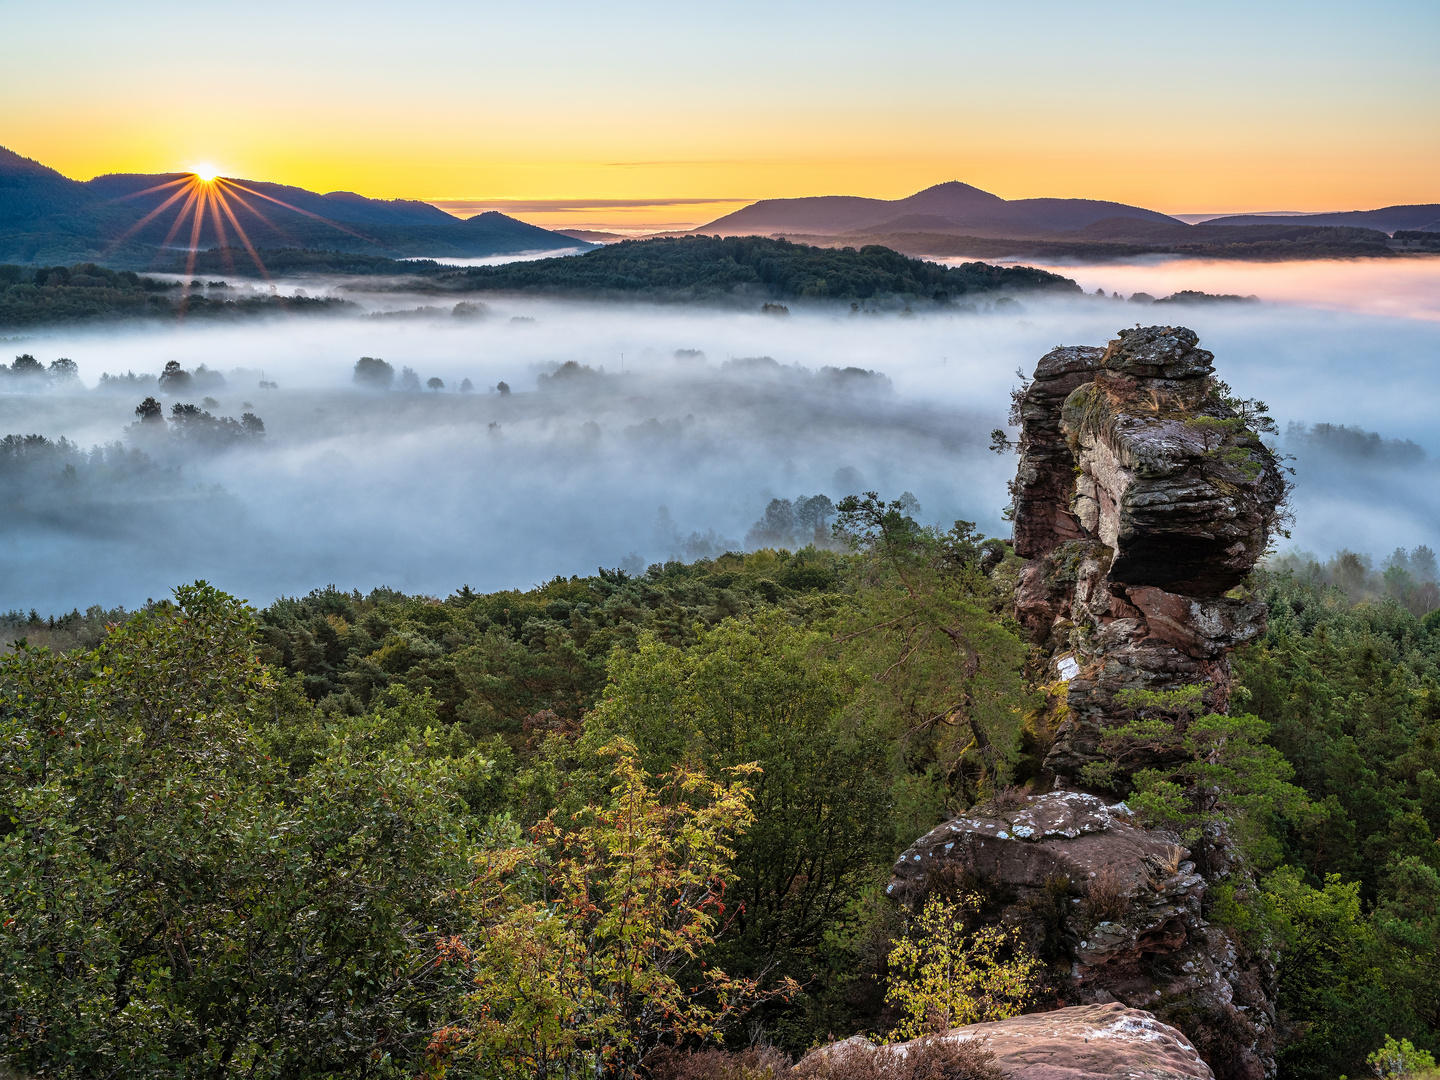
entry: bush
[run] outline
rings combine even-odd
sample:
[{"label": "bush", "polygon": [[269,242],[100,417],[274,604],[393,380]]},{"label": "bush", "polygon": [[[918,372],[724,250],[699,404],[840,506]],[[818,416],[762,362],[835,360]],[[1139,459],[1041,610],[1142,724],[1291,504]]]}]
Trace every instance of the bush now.
[{"label": "bush", "polygon": [[891,980],[885,999],[907,1014],[895,1030],[900,1039],[947,1031],[953,1026],[1002,1019],[1019,1014],[1024,1005],[1033,998],[1041,963],[1024,949],[1016,929],[984,926],[967,933],[965,916],[981,909],[981,897],[970,893],[953,902],[931,895],[914,924],[890,955]]},{"label": "bush", "polygon": [[1114,867],[1106,866],[1101,868],[1089,882],[1087,891],[1081,906],[1085,915],[1092,925],[1119,919],[1130,910],[1131,898],[1125,890],[1123,881]]},{"label": "bush", "polygon": [[1384,1046],[1370,1054],[1366,1060],[1377,1077],[1386,1078],[1412,1076],[1418,1073],[1436,1069],[1436,1061],[1429,1052],[1417,1048],[1406,1038],[1398,1042],[1387,1034]]}]

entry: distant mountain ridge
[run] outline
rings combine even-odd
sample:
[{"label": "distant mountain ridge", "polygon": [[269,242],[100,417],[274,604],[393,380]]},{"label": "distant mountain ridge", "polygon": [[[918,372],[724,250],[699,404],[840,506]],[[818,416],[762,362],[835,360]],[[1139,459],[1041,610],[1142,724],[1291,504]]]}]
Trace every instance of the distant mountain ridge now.
[{"label": "distant mountain ridge", "polygon": [[1264,215],[1234,215],[1206,220],[1205,224],[1227,226],[1285,223],[1292,225],[1369,228],[1388,233],[1405,230],[1440,231],[1440,203],[1389,206],[1372,210],[1276,216]]},{"label": "distant mountain ridge", "polygon": [[692,231],[701,234],[782,236],[820,245],[879,244],[917,256],[1124,258],[1152,252],[1228,258],[1266,259],[1383,256],[1405,245],[1390,242],[1388,234],[1401,230],[1440,231],[1440,204],[1393,206],[1373,210],[1318,214],[1230,215],[1193,223],[1144,208],[1105,200],[1042,198],[1009,200],[953,180],[896,200],[841,196],[762,200]]},{"label": "distant mountain ridge", "polygon": [[693,230],[702,233],[773,235],[788,232],[811,235],[871,234],[897,232],[963,233],[967,235],[1021,237],[1076,230],[1106,219],[1121,217],[1173,224],[1184,224],[1160,212],[1103,200],[1043,198],[1007,200],[960,181],[949,181],[896,201],[849,196],[831,196],[762,200]]},{"label": "distant mountain ridge", "polygon": [[245,240],[258,249],[301,248],[400,258],[461,258],[585,248],[592,245],[492,211],[463,220],[418,200],[379,200],[344,191],[322,194],[287,185],[229,178],[207,188],[224,194],[224,205],[205,208],[195,230],[195,205],[184,196],[191,189],[192,173],[111,174],[77,182],[40,163],[0,147],[0,263],[39,264],[93,261],[121,268],[143,269],[173,260],[176,250],[223,248],[241,249]]}]

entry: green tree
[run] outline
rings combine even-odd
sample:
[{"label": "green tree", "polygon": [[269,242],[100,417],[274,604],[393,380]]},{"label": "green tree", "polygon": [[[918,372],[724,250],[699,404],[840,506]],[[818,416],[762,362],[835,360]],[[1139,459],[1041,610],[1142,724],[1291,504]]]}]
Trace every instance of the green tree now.
[{"label": "green tree", "polygon": [[780,971],[808,977],[828,933],[835,933],[858,893],[874,883],[893,858],[896,828],[889,814],[890,753],[881,721],[858,705],[858,673],[825,654],[826,636],[794,627],[782,612],[766,612],[748,620],[727,619],[712,630],[701,630],[689,650],[666,645],[650,634],[642,635],[633,654],[616,653],[602,701],[588,717],[582,749],[622,735],[644,749],[642,758],[653,772],[690,761],[714,774],[754,761],[763,771],[753,780],[755,826],[736,842],[734,899],[738,940],[727,947],[728,963],[752,975],[778,964]]},{"label": "green tree", "polygon": [[432,1071],[438,1073],[457,1055],[475,1056],[486,1075],[526,1077],[638,1077],[647,1058],[666,1043],[709,1039],[761,995],[756,984],[700,962],[734,903],[727,891],[732,838],[753,823],[745,780],[759,770],[741,767],[723,782],[681,765],[660,778],[647,775],[633,746],[621,740],[600,749],[613,763],[609,798],[566,817],[551,813],[532,830],[530,842],[493,847],[476,858],[474,878],[461,897],[476,927],[466,939],[449,942],[450,953],[464,959],[473,980],[463,1026],[448,1028],[432,1040]]},{"label": "green tree", "polygon": [[1275,838],[1278,819],[1284,814],[1296,819],[1311,813],[1303,790],[1290,783],[1295,770],[1279,751],[1264,742],[1270,726],[1254,715],[1195,714],[1202,704],[1202,688],[1193,686],[1171,691],[1130,690],[1121,693],[1121,702],[1137,710],[1139,718],[1105,731],[1100,744],[1106,760],[1085,768],[1086,780],[1099,784],[1129,783],[1128,804],[1148,825],[1176,830],[1201,859],[1218,834],[1237,841],[1254,864],[1265,869],[1279,863],[1283,850]]},{"label": "green tree", "polygon": [[0,1010],[10,1063],[30,1073],[63,1076],[373,1075],[418,1053],[446,998],[446,969],[437,961],[433,943],[451,915],[444,895],[464,880],[467,845],[456,789],[473,759],[445,759],[402,745],[377,758],[357,734],[341,732],[316,752],[305,775],[292,779],[267,739],[280,691],[256,655],[253,616],[243,604],[201,583],[107,634],[97,649],[60,655],[24,648],[0,660],[0,892]]},{"label": "green tree", "polygon": [[984,794],[1010,782],[1019,756],[1024,717],[1039,701],[1023,674],[1028,651],[1008,613],[1008,598],[985,571],[1007,557],[1006,545],[977,535],[971,522],[957,522],[949,533],[920,526],[911,514],[919,509],[912,495],[887,503],[873,493],[841,500],[836,531],[857,553],[854,606],[836,623],[835,646],[867,675],[895,725],[892,736],[904,750],[914,793],[900,799],[914,804],[907,830],[913,835],[926,830],[948,813],[965,809]]}]

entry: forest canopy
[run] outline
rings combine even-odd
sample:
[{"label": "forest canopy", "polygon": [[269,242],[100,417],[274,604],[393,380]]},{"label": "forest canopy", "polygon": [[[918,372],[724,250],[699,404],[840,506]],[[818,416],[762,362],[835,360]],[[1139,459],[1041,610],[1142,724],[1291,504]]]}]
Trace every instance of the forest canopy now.
[{"label": "forest canopy", "polygon": [[118,319],[174,319],[182,316],[205,317],[238,317],[289,311],[340,311],[352,306],[347,300],[234,293],[222,282],[183,284],[140,275],[128,270],[115,271],[89,262],[71,266],[30,267],[0,264],[0,326],[23,326]]},{"label": "forest canopy", "polygon": [[688,236],[619,242],[574,258],[557,258],[466,270],[460,279],[468,289],[673,299],[717,298],[739,294],[789,300],[872,301],[889,298],[946,302],[972,293],[1045,290],[1076,292],[1079,287],[1067,277],[1028,267],[1002,267],[972,262],[953,268],[912,258],[875,244],[861,248],[824,248],[759,237]]},{"label": "forest canopy", "polygon": [[[670,1045],[765,1043],[779,1062],[835,1035],[901,1030],[886,990],[906,923],[882,893],[896,853],[935,824],[1035,774],[1046,748],[1048,700],[1008,608],[1020,561],[962,521],[947,533],[915,522],[912,501],[863,497],[815,507],[810,496],[772,507],[756,530],[837,518],[832,547],[778,548],[553,580],[530,590],[428,597],[321,589],[255,610],[200,583],[134,614],[97,608],[54,619],[14,611],[0,620],[14,648],[0,659],[0,721],[5,725],[0,817],[0,1011],[16,1066],[47,1076],[221,1076],[568,1076],[591,1068],[600,1047],[606,1075],[644,1075]],[[1239,822],[1265,877],[1246,905],[1222,885],[1207,893],[1206,916],[1276,956],[1286,1076],[1354,1075],[1391,1037],[1434,1049],[1440,1012],[1432,971],[1440,960],[1440,625],[1434,553],[1424,547],[1389,555],[1382,570],[1351,552],[1324,563],[1294,555],[1258,572],[1248,586],[1273,612],[1266,638],[1239,651],[1233,722],[1264,749],[1231,762],[1237,788],[1265,783],[1279,762],[1294,798],[1256,802]],[[1032,1008],[1048,1008],[1046,965],[1068,965],[1062,937],[1026,931],[1014,962],[1034,972]],[[615,870],[620,851],[648,853],[643,890]],[[635,934],[615,933],[620,909],[636,913]]]}]

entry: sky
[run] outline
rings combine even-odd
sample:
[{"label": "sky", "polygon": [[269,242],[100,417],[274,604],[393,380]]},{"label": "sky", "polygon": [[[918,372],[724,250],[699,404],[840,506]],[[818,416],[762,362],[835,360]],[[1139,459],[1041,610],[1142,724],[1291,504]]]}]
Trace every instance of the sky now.
[{"label": "sky", "polygon": [[79,179],[114,171],[162,172],[210,165],[231,176],[434,201],[462,214],[493,206],[550,227],[681,227],[702,223],[754,199],[836,193],[895,198],[956,178],[1009,198],[1044,196],[1108,198],[1177,213],[1347,209],[1436,200],[1440,161],[1440,5],[1428,0],[1201,3],[921,0],[903,5],[731,1],[726,4],[419,1],[216,5],[78,0],[45,4],[1,0],[0,144]]}]

